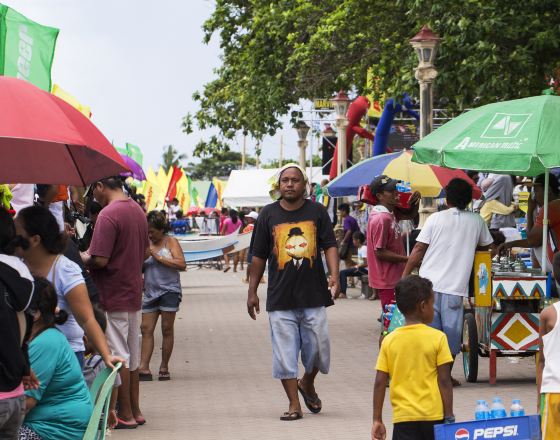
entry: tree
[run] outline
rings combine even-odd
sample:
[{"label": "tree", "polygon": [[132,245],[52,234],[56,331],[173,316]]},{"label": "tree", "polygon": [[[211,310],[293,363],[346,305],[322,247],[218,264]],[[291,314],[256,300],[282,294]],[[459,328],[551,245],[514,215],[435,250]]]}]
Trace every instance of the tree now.
[{"label": "tree", "polygon": [[414,68],[418,62],[408,42],[426,22],[443,38],[436,62],[440,74],[435,84],[436,96],[448,98],[451,108],[460,109],[506,99],[513,99],[538,94],[545,86],[544,76],[551,75],[560,64],[560,28],[557,24],[558,0],[530,0],[522,1],[500,0],[391,0],[280,0],[273,2],[262,0],[216,0],[214,12],[204,24],[205,42],[216,36],[222,50],[222,65],[214,71],[217,76],[192,96],[201,106],[195,115],[187,115],[184,122],[184,131],[192,130],[193,118],[201,129],[217,127],[221,134],[199,143],[194,154],[203,154],[228,148],[228,143],[239,131],[258,140],[275,133],[281,124],[280,117],[289,113],[302,99],[326,98],[342,87],[360,93],[370,91],[365,79],[369,68],[376,79],[375,93],[398,97],[405,92],[415,95],[418,88],[414,75]]},{"label": "tree", "polygon": [[[205,157],[201,159],[200,163],[189,163],[185,169],[186,173],[194,180],[210,180],[215,177],[228,177],[232,170],[241,168],[242,155],[238,152],[230,151],[225,151],[214,154],[212,157]],[[251,157],[246,157],[246,161],[247,165],[255,166],[255,159]]]},{"label": "tree", "polygon": [[172,167],[181,167],[181,162],[187,158],[187,154],[180,154],[172,145],[168,145],[164,147],[164,151],[162,155],[162,165],[165,170],[167,170]]}]

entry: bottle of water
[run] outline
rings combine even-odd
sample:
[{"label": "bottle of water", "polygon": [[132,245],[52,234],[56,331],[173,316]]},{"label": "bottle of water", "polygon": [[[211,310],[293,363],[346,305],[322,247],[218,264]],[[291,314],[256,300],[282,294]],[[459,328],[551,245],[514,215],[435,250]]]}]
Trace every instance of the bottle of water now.
[{"label": "bottle of water", "polygon": [[513,417],[520,417],[525,415],[525,412],[520,400],[519,399],[515,399],[512,401],[512,405],[510,409],[510,416]]},{"label": "bottle of water", "polygon": [[492,404],[491,409],[491,418],[494,419],[498,419],[507,417],[507,413],[505,408],[500,397],[495,397]]},{"label": "bottle of water", "polygon": [[486,401],[484,400],[477,400],[477,405],[475,411],[475,420],[485,420],[490,419],[490,413],[488,405]]}]

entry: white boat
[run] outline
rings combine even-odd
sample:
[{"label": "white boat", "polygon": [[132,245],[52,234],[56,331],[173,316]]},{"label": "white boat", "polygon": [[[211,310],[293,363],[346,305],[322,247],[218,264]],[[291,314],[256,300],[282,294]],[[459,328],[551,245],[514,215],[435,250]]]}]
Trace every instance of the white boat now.
[{"label": "white boat", "polygon": [[227,253],[235,252],[249,248],[252,232],[242,234],[235,234],[223,236],[213,236],[195,235],[182,237],[176,236],[181,246],[187,262],[200,261],[220,257]]}]

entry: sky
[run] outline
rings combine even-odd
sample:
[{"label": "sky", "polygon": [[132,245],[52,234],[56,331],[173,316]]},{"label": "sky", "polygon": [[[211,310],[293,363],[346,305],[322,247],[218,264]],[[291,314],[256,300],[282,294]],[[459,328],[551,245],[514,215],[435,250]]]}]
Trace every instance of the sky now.
[{"label": "sky", "polygon": [[[188,136],[181,132],[181,122],[184,115],[197,110],[197,104],[192,99],[192,94],[213,78],[213,69],[219,66],[219,45],[216,37],[207,45],[203,44],[202,23],[213,13],[213,0],[160,0],[156,2],[140,0],[0,0],[39,24],[60,28],[52,71],[52,81],[74,96],[83,104],[90,106],[93,114],[92,120],[108,139],[118,146],[123,146],[127,142],[140,146],[144,154],[144,168],[159,166],[164,145],[172,144],[179,152],[188,154],[187,162],[193,160],[192,152],[197,142],[213,133],[196,131]],[[284,142],[284,157],[298,159],[297,135],[286,119],[285,128],[262,142],[262,161],[278,158],[281,134]],[[241,152],[242,141],[240,136],[232,149]],[[248,138],[248,153],[254,152],[255,143]]]}]

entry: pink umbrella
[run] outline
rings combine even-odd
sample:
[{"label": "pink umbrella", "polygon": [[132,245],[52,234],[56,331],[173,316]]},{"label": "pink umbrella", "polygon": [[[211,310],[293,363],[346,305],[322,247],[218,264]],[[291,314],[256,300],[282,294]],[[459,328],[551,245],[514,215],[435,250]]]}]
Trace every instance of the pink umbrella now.
[{"label": "pink umbrella", "polygon": [[3,182],[62,184],[84,186],[102,178],[130,171],[119,154],[111,144],[89,119],[69,104],[57,97],[40,89],[26,81],[0,75],[0,175]]}]

